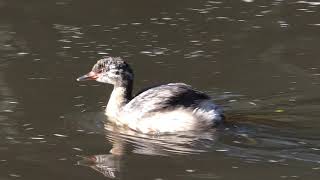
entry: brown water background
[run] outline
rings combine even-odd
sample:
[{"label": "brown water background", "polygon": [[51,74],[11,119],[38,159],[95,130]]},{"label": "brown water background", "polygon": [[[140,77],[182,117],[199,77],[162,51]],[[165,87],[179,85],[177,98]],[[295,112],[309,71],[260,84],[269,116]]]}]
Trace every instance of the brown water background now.
[{"label": "brown water background", "polygon": [[[79,179],[148,179],[152,180],[181,179],[263,180],[290,179],[316,180],[320,178],[320,85],[320,1],[282,0],[226,0],[222,1],[198,0],[171,1],[167,0],[90,0],[0,0],[0,180],[15,179]],[[189,132],[157,137],[145,136],[120,130],[109,124],[103,125],[103,110],[112,87],[94,82],[78,83],[74,79],[88,71],[96,60],[106,55],[121,56],[131,64],[135,72],[135,91],[149,85],[168,82],[185,82],[209,94],[216,102],[224,107],[229,120],[235,121],[232,125],[199,133]]]}]

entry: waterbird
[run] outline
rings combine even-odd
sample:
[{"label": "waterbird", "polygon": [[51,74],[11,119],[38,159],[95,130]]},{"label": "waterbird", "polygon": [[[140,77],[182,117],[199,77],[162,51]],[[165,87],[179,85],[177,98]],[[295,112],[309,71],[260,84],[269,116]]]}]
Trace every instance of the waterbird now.
[{"label": "waterbird", "polygon": [[113,85],[113,90],[111,94],[105,110],[105,114],[108,120],[118,125],[128,127],[132,130],[147,134],[173,133],[180,131],[192,131],[214,127],[223,122],[224,117],[222,108],[214,103],[208,95],[200,91],[193,89],[191,86],[184,83],[171,83],[159,85],[143,89],[134,96],[132,94],[134,74],[129,64],[120,57],[105,57],[97,61],[89,73],[77,78],[77,81],[92,80]]}]

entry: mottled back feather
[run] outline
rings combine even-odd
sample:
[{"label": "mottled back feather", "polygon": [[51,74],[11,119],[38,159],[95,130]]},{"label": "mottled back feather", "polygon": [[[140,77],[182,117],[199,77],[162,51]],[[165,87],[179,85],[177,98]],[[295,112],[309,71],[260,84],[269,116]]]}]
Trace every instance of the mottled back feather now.
[{"label": "mottled back feather", "polygon": [[135,110],[140,109],[141,113],[150,112],[154,112],[164,110],[169,108],[186,107],[194,107],[198,105],[200,101],[205,100],[210,100],[209,96],[201,92],[194,90],[190,86],[183,83],[169,83],[171,84],[160,85],[155,87],[151,87],[143,91],[138,93],[124,108],[128,111],[135,109]]}]

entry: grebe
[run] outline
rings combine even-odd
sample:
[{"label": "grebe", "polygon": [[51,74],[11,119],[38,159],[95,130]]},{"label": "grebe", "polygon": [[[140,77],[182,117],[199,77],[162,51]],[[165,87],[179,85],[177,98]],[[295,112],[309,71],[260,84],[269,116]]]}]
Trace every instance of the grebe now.
[{"label": "grebe", "polygon": [[126,126],[133,130],[148,134],[161,133],[170,133],[180,131],[184,131],[197,130],[218,125],[223,119],[222,109],[211,101],[209,96],[199,91],[192,89],[189,85],[182,83],[171,83],[157,86],[145,89],[132,98],[133,77],[134,78],[133,72],[129,65],[120,57],[106,57],[98,60],[89,73],[78,78],[77,81],[90,80],[95,80],[104,83],[112,84],[114,88],[109,99],[105,112],[109,120],[119,125]]}]

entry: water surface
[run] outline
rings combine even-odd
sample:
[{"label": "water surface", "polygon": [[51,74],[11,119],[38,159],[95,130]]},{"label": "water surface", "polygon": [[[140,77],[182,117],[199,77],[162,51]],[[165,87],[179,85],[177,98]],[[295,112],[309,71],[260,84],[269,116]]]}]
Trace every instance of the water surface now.
[{"label": "water surface", "polygon": [[[257,1],[253,0],[221,1],[202,0],[196,1],[149,1],[145,0],[129,1],[77,0],[35,1],[0,0],[0,175],[0,179],[153,179],[320,179],[320,140],[319,128],[320,102],[319,89],[320,77],[319,44],[320,38],[319,3],[315,1]],[[147,136],[113,126],[105,121],[103,110],[112,87],[94,82],[78,83],[74,79],[88,71],[96,60],[107,55],[124,57],[132,66],[136,74],[134,92],[148,85],[170,82],[185,82],[209,94],[219,104],[225,108],[229,123],[222,127],[202,132],[188,132],[159,136]]]}]

